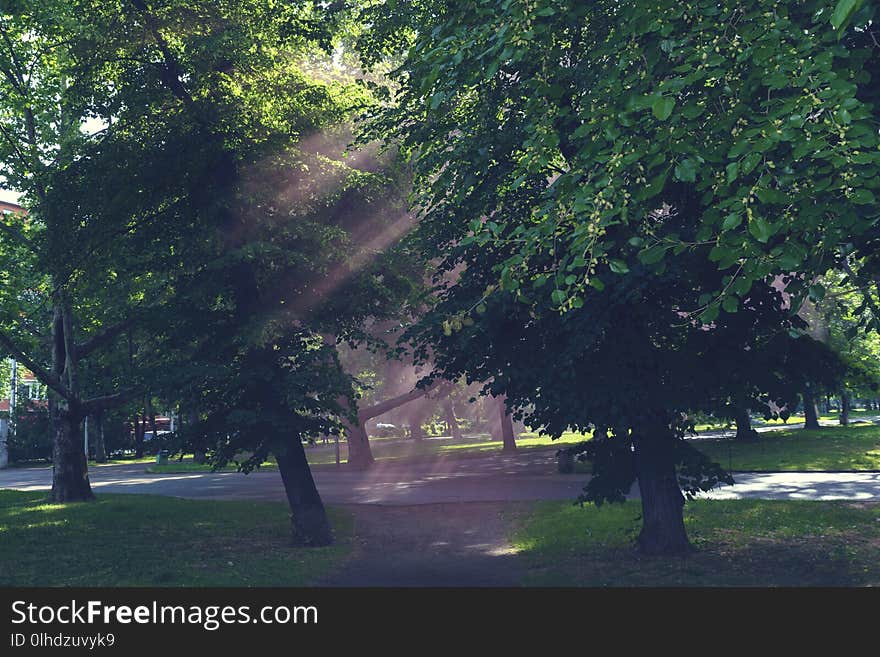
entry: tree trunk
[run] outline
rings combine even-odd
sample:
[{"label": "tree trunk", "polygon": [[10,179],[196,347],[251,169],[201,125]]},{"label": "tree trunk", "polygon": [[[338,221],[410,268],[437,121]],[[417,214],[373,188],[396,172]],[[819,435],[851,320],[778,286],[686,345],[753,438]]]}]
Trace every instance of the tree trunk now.
[{"label": "tree trunk", "polygon": [[811,391],[807,390],[802,393],[805,419],[805,429],[819,429],[818,416],[814,397]]},{"label": "tree trunk", "polygon": [[850,405],[850,399],[848,394],[844,392],[841,395],[841,399],[840,424],[846,426],[849,424]]},{"label": "tree trunk", "polygon": [[683,508],[685,500],[678,483],[674,462],[674,437],[663,421],[639,428],[633,438],[635,449],[635,465],[642,506],[643,525],[637,541],[641,552],[648,555],[680,555],[688,553],[691,548],[683,521]]},{"label": "tree trunk", "polygon": [[66,402],[52,401],[50,405],[50,415],[53,433],[53,478],[50,501],[57,503],[93,500],[94,496],[90,486],[86,456],[84,452],[80,425],[81,417],[69,409]]},{"label": "tree trunk", "polygon": [[346,434],[348,446],[348,464],[350,468],[359,469],[366,469],[375,462],[371,449],[367,433],[363,423],[356,426],[346,422]]},{"label": "tree trunk", "polygon": [[108,459],[106,450],[106,446],[104,438],[103,413],[96,413],[93,417],[93,423],[95,427],[94,435],[95,434],[94,446],[95,448],[95,461],[98,463],[106,463]]},{"label": "tree trunk", "polygon": [[420,404],[417,404],[415,409],[414,407],[408,415],[408,419],[410,430],[410,437],[415,440],[419,441],[423,440],[426,436],[422,426],[426,414],[423,408],[419,408]]},{"label": "tree trunk", "polygon": [[503,445],[502,452],[515,452],[517,448],[515,438],[511,416],[507,412],[506,406],[502,398],[499,404],[500,423]]},{"label": "tree trunk", "polygon": [[447,428],[454,441],[460,440],[462,436],[461,430],[454,412],[454,406],[451,399],[447,398],[443,403],[444,419],[447,425]]},{"label": "tree trunk", "polygon": [[757,432],[752,428],[750,415],[746,409],[735,409],[735,416],[736,431],[735,440],[750,440],[757,437]]},{"label": "tree trunk", "polygon": [[276,446],[273,450],[284,485],[286,494],[291,511],[292,537],[294,546],[326,546],[333,542],[332,531],[321,499],[314,482],[301,441],[298,437]]},{"label": "tree trunk", "polygon": [[135,454],[136,458],[141,458],[144,454],[144,442],[147,418],[145,411],[139,415],[141,416],[136,416],[135,425]]}]

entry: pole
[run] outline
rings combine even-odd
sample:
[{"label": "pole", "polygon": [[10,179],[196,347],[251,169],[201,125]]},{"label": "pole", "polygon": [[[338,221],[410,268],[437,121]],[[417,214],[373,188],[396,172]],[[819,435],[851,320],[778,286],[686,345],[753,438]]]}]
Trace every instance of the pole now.
[{"label": "pole", "polygon": [[87,414],[84,421],[84,450],[87,463],[89,458],[89,417]]}]

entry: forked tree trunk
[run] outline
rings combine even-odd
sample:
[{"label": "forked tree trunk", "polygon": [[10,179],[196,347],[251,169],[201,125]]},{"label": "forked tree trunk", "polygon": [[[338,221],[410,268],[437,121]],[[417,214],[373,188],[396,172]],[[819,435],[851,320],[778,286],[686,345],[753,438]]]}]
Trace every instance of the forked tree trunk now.
[{"label": "forked tree trunk", "polygon": [[850,399],[848,394],[844,392],[841,395],[841,401],[840,424],[845,426],[849,424],[850,404]]},{"label": "forked tree trunk", "polygon": [[818,420],[818,416],[814,397],[811,391],[805,390],[802,395],[803,397],[803,401],[805,420],[805,429],[819,429],[820,427]]},{"label": "forked tree trunk", "polygon": [[104,463],[108,460],[104,436],[103,413],[97,413],[91,417],[93,417],[93,423],[95,427],[95,438],[94,442],[95,450],[95,461],[98,463]]},{"label": "forked tree trunk", "polygon": [[454,406],[451,399],[447,398],[443,403],[444,419],[447,425],[447,428],[454,441],[462,438],[460,427],[454,412]]},{"label": "forked tree trunk", "polygon": [[348,463],[350,468],[359,469],[365,469],[375,462],[371,449],[367,433],[363,423],[356,426],[350,423],[346,423],[346,435],[348,447]]},{"label": "forked tree trunk", "polygon": [[294,545],[315,547],[330,545],[333,541],[332,531],[321,499],[314,482],[301,441],[298,436],[277,445],[273,450],[283,482],[287,499],[291,510],[292,539]]},{"label": "forked tree trunk", "polygon": [[643,524],[637,540],[640,551],[648,555],[680,555],[688,553],[691,549],[683,521],[683,508],[685,500],[677,480],[674,461],[674,437],[668,428],[661,423],[656,423],[652,426],[642,426],[634,437],[636,473],[641,497]]},{"label": "forked tree trunk", "polygon": [[81,417],[70,410],[65,402],[53,401],[50,405],[50,413],[53,435],[53,482],[49,500],[56,503],[93,500],[94,496],[90,486],[87,463],[80,426]]}]

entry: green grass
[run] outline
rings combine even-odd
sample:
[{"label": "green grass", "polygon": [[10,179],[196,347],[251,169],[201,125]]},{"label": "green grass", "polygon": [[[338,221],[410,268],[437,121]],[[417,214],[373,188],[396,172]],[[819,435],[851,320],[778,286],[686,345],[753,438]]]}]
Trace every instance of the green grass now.
[{"label": "green grass", "polygon": [[[803,423],[805,418],[802,414],[791,415],[786,421],[779,419],[766,421],[761,418],[753,418],[752,422],[754,426],[758,427],[765,426],[776,426],[783,427],[789,424],[794,424]],[[735,426],[732,421],[728,423],[722,422],[709,423],[699,424],[694,427],[697,432],[727,430],[735,430]],[[870,417],[880,415],[880,411],[863,409],[850,409],[850,419],[855,420],[865,417]],[[839,422],[839,414],[836,410],[828,414],[819,415],[818,419],[820,423],[835,423]]]},{"label": "green grass", "polygon": [[264,502],[196,501],[146,495],[100,495],[96,502],[53,505],[45,503],[45,492],[0,491],[0,586],[304,586],[336,567],[350,553],[353,517],[337,509],[330,512],[337,539],[335,546],[305,549],[289,547],[290,532],[289,510],[285,504]]},{"label": "green grass", "polygon": [[695,441],[691,443],[726,468],[736,471],[809,471],[832,470],[855,471],[880,470],[880,426],[827,427],[817,430],[794,429],[760,433],[756,440],[741,442],[730,439],[710,439]]},{"label": "green grass", "polygon": [[538,502],[531,513],[521,517],[512,542],[529,568],[526,585],[556,586],[880,586],[880,503],[741,500],[698,500],[685,505],[685,521],[695,552],[680,558],[644,557],[637,553],[633,544],[640,527],[640,503],[580,507],[564,502]]},{"label": "green grass", "polygon": [[[177,461],[175,458],[164,464],[156,464],[154,460],[151,465],[144,471],[153,474],[189,473],[200,472],[210,472],[214,471],[213,467],[209,464],[202,464],[196,463],[191,460]],[[234,464],[229,464],[217,470],[221,472],[236,472],[239,468]],[[277,469],[277,463],[266,461],[260,467],[261,470],[268,469]]]},{"label": "green grass", "polygon": [[[484,455],[493,452],[501,452],[503,442],[494,440],[488,434],[465,435],[459,440],[454,440],[450,437],[428,439],[420,441],[409,439],[370,439],[371,447],[374,456],[377,460],[434,458],[451,455],[464,457]],[[516,438],[517,449],[556,449],[588,439],[590,434],[577,434],[568,432],[556,440],[533,433],[523,433]],[[327,445],[319,444],[305,448],[310,465],[320,465],[335,464],[335,449],[332,443]],[[342,463],[347,462],[347,447],[344,440],[340,440],[340,458]]]}]

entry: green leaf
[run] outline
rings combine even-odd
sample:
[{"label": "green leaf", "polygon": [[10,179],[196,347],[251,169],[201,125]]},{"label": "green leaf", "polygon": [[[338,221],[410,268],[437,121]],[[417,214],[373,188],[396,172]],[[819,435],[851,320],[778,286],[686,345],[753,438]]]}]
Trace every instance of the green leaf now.
[{"label": "green leaf", "polygon": [[773,204],[784,204],[789,201],[788,196],[778,190],[770,188],[760,188],[755,191],[756,196],[762,203]]},{"label": "green leaf", "polygon": [[639,252],[638,256],[640,261],[644,264],[648,265],[656,263],[664,258],[666,251],[671,247],[668,245],[656,245]]},{"label": "green leaf", "polygon": [[811,300],[816,301],[821,301],[825,297],[826,291],[824,286],[818,283],[810,286],[808,293]]},{"label": "green leaf", "polygon": [[674,177],[678,180],[684,182],[695,182],[696,178],[696,169],[692,160],[686,159],[677,164],[674,171]]},{"label": "green leaf", "polygon": [[670,117],[676,101],[671,97],[659,96],[654,101],[652,105],[652,113],[657,120],[665,121]]},{"label": "green leaf", "polygon": [[719,304],[714,303],[705,310],[699,317],[701,322],[707,324],[713,322],[717,318],[719,314],[720,308]]},{"label": "green leaf", "polygon": [[727,165],[726,169],[727,177],[727,183],[729,184],[735,181],[739,174],[739,162],[735,161]]},{"label": "green leaf", "polygon": [[854,14],[862,5],[864,0],[839,0],[830,18],[831,25],[839,32],[844,30]]},{"label": "green leaf", "polygon": [[752,236],[758,241],[765,244],[774,232],[770,224],[762,216],[755,216],[748,222],[748,229]]},{"label": "green leaf", "polygon": [[566,293],[560,289],[556,289],[552,292],[551,297],[552,301],[557,305],[561,305],[564,301],[566,297]]},{"label": "green leaf", "polygon": [[724,311],[729,313],[733,313],[737,312],[739,305],[739,301],[736,297],[732,296],[725,296],[722,302],[722,307]]},{"label": "green leaf", "polygon": [[722,224],[722,231],[726,231],[734,229],[740,225],[742,221],[742,216],[738,214],[732,213],[725,218]]},{"label": "green leaf", "polygon": [[857,189],[851,194],[850,199],[853,203],[862,205],[867,204],[875,203],[875,197],[872,191],[862,188]]},{"label": "green leaf", "polygon": [[433,110],[437,109],[441,103],[445,100],[446,96],[445,92],[439,91],[432,95],[430,103],[430,108]]},{"label": "green leaf", "polygon": [[619,274],[624,274],[629,272],[629,268],[626,262],[622,260],[616,259],[610,259],[609,262],[609,266],[612,272]]},{"label": "green leaf", "polygon": [[740,168],[743,174],[747,174],[754,170],[757,165],[761,160],[761,154],[757,152],[753,152],[746,155],[743,159],[742,164]]}]

